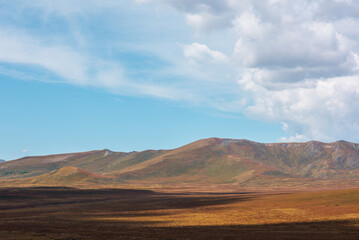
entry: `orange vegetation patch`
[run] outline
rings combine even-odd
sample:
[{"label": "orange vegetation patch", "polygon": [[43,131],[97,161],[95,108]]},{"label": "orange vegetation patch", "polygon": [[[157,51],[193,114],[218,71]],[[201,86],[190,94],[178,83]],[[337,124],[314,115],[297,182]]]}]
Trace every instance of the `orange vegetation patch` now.
[{"label": "orange vegetation patch", "polygon": [[118,221],[141,222],[150,226],[166,227],[171,226],[209,226],[232,225],[256,225],[286,223],[305,222],[334,221],[344,220],[359,221],[359,189],[345,190],[327,191],[269,195],[267,194],[253,194],[249,193],[243,196],[248,198],[242,202],[241,200],[228,204],[222,204],[213,206],[202,206],[193,208],[156,210],[140,211],[136,212],[138,216],[127,216],[125,214],[119,217],[107,216],[96,217],[85,220],[108,221]]}]

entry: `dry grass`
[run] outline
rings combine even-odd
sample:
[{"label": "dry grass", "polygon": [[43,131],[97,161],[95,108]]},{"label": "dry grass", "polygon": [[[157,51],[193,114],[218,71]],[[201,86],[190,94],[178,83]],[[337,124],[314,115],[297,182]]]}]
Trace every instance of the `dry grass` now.
[{"label": "dry grass", "polygon": [[264,193],[236,192],[227,193],[223,192],[212,193],[206,192],[191,192],[187,189],[157,192],[136,190],[104,189],[43,188],[12,188],[8,189],[0,189],[0,239],[100,239],[252,239],[359,239],[359,189],[337,190],[314,192],[287,193],[279,192]]},{"label": "dry grass", "polygon": [[[250,200],[236,202],[228,204],[223,204],[212,206],[204,206],[193,208],[140,211],[136,212],[141,216],[135,217],[131,216],[111,217],[103,217],[93,218],[90,220],[103,221],[117,221],[140,222],[146,225],[166,227],[171,226],[205,226],[240,225],[255,225],[302,222],[312,222],[344,220],[359,221],[359,190],[328,191],[270,195],[266,194],[245,194]],[[201,197],[210,197],[210,195],[201,195]],[[236,194],[231,195],[236,197]]]}]

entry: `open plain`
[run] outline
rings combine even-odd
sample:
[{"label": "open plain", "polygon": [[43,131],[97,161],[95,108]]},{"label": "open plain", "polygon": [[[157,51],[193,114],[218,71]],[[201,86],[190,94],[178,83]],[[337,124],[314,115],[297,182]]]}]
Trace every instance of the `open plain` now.
[{"label": "open plain", "polygon": [[65,187],[34,187],[30,188],[0,188],[0,239],[8,240],[51,239],[63,240],[98,239],[359,239],[359,189],[294,192],[254,192],[230,190],[226,192],[222,191],[208,192],[198,189],[177,189],[172,192],[168,189],[148,190],[124,189],[81,189]]},{"label": "open plain", "polygon": [[200,140],[172,150],[148,150],[140,152],[114,152],[106,149],[98,151],[28,157],[0,163],[0,240],[40,240],[51,239],[55,240],[138,239],[359,239],[359,144],[342,141],[327,143],[313,141],[301,143],[264,144],[243,140],[211,138]]},{"label": "open plain", "polygon": [[246,239],[271,240],[359,240],[359,0],[49,0],[0,0],[0,240],[135,240],[190,239],[213,240]]}]

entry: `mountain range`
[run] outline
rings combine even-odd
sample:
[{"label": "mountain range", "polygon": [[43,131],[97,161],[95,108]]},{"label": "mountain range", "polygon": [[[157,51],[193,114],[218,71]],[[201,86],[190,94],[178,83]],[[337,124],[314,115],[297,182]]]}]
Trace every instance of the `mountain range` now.
[{"label": "mountain range", "polygon": [[15,160],[0,162],[0,180],[2,184],[59,185],[98,184],[124,185],[128,184],[143,185],[157,184],[163,186],[185,184],[213,185],[224,184],[234,186],[251,187],[290,186],[311,186],[316,184],[330,186],[354,185],[359,183],[359,144],[342,141],[327,143],[312,141],[301,143],[259,143],[247,140],[211,138],[200,140],[175,149],[167,150],[149,150],[137,152],[114,152],[106,149],[86,152],[27,157]]}]

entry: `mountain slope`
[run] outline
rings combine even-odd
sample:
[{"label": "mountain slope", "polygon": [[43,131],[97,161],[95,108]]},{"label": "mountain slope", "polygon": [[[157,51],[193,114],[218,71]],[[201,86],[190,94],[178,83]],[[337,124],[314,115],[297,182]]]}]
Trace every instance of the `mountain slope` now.
[{"label": "mountain slope", "polygon": [[26,157],[19,159],[0,163],[0,179],[12,179],[37,176],[59,169],[66,166],[74,166],[92,172],[99,174],[112,171],[117,171],[160,155],[166,151],[162,150],[148,150],[141,152],[132,152],[128,153],[120,152],[114,152],[106,149],[104,150],[99,150],[86,152],[76,153],[62,154],[42,156]]},{"label": "mountain slope", "polygon": [[99,175],[91,173],[82,169],[70,166],[68,166],[60,169],[49,172],[38,176],[26,178],[21,179],[11,180],[7,183],[17,184],[21,185],[26,184],[54,186],[56,185],[60,186],[71,185],[76,185],[87,184],[85,185],[94,184],[103,184],[111,182],[112,179]]},{"label": "mountain slope", "polygon": [[352,178],[359,177],[359,145],[342,141],[331,143],[324,143],[312,141],[305,143],[295,143],[263,144],[244,140],[222,139],[212,138],[198,141],[174,150],[152,159],[121,170],[116,174],[119,178],[139,180],[151,180],[159,182],[166,180],[175,181],[178,179],[191,182],[195,181],[225,183],[239,183],[247,180],[251,178],[267,177],[288,178],[300,178],[304,177],[321,179],[348,178]]},{"label": "mountain slope", "polygon": [[331,143],[325,143],[314,141],[303,143],[278,143],[266,144],[243,140],[211,138],[197,141],[172,150],[153,150],[125,153],[106,150],[36,157],[28,157],[16,160],[0,163],[0,179],[13,179],[38,176],[68,166],[77,167],[96,174],[129,183],[143,183],[174,184],[181,183],[216,184],[240,184],[240,185],[289,182],[303,181],[359,179],[359,144],[342,141]]}]

